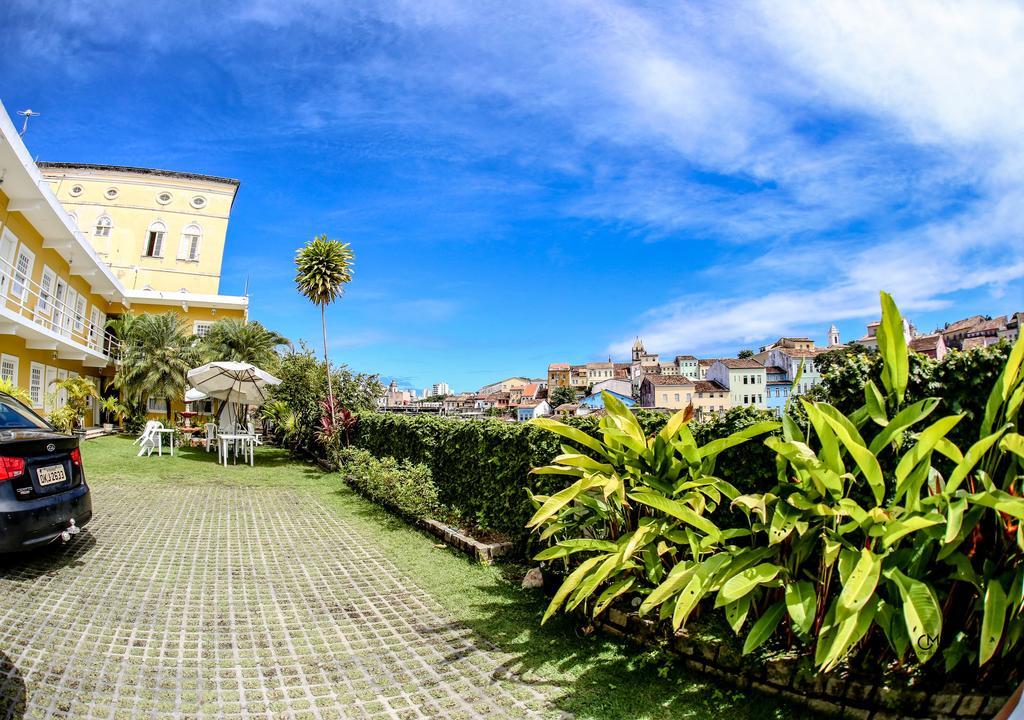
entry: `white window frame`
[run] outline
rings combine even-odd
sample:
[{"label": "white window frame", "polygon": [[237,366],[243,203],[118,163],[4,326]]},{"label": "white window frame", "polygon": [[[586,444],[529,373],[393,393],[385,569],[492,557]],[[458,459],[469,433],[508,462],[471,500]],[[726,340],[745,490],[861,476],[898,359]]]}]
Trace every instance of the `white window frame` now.
[{"label": "white window frame", "polygon": [[18,237],[8,228],[4,227],[2,233],[0,233],[0,294],[5,293],[9,282],[13,279],[14,262],[19,241]]},{"label": "white window frame", "polygon": [[[66,389],[60,389],[57,396],[57,408],[66,406],[68,398]],[[67,370],[62,368],[57,368],[56,373],[57,382],[68,378],[69,374]]]},{"label": "white window frame", "polygon": [[[23,242],[18,249],[15,259],[10,292],[10,296],[14,298],[22,305],[26,303],[29,293],[35,259],[35,254]],[[23,258],[27,259],[26,268],[20,271],[19,267]]]},{"label": "white window frame", "polygon": [[183,229],[179,244],[178,259],[183,261],[194,262],[198,262],[200,257],[200,250],[203,234],[201,227],[195,223],[191,223]]},{"label": "white window frame", "polygon": [[44,319],[48,319],[52,318],[54,308],[53,301],[53,295],[56,284],[57,276],[54,270],[48,266],[44,264],[42,268],[35,314],[37,322]]},{"label": "white window frame", "polygon": [[[205,337],[215,321],[200,321],[194,321],[193,330],[193,334],[202,338]],[[201,326],[205,330],[201,333],[200,331]]]},{"label": "white window frame", "polygon": [[87,297],[83,294],[79,293],[76,299],[74,309],[74,331],[80,337],[85,338],[85,325],[88,307]]},{"label": "white window frame", "polygon": [[53,297],[51,303],[53,307],[52,321],[50,324],[51,329],[58,333],[62,333],[63,319],[66,314],[66,303],[71,289],[66,279],[57,274],[54,286]]},{"label": "white window frame", "polygon": [[88,337],[88,343],[90,348],[97,349],[100,336],[100,329],[103,323],[102,314],[100,310],[97,306],[93,306],[91,310]]},{"label": "white window frame", "polygon": [[[0,354],[0,380],[7,379],[13,386],[18,387],[19,365],[19,357],[7,354]],[[4,370],[5,366],[10,366],[10,375],[8,378],[8,371]]]},{"label": "white window frame", "polygon": [[67,337],[71,336],[74,327],[75,319],[75,309],[77,301],[78,292],[68,284],[64,306],[64,311],[61,318],[61,322],[59,332]]},{"label": "white window frame", "polygon": [[41,408],[44,406],[45,394],[45,366],[39,363],[30,362],[29,387],[29,395],[33,408]]},{"label": "white window frame", "polygon": [[94,228],[94,237],[111,238],[113,227],[114,227],[112,218],[104,212],[97,219]]},{"label": "white window frame", "polygon": [[[142,256],[146,257],[163,258],[163,246],[166,239],[167,227],[165,223],[159,219],[150,224],[145,238]],[[155,233],[157,236],[152,246],[153,253],[149,253],[152,237]]]}]

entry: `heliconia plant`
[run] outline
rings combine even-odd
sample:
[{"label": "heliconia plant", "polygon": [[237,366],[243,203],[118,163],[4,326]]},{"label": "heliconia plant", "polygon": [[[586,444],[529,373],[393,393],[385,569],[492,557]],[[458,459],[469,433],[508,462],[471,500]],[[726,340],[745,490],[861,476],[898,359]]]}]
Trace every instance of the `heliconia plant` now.
[{"label": "heliconia plant", "polygon": [[[1024,400],[1024,342],[1017,341],[990,395],[973,445],[961,450],[947,435],[968,417],[941,414],[941,397],[905,403],[910,363],[902,319],[892,298],[882,292],[882,319],[878,333],[882,388],[866,382],[863,406],[846,416],[828,403],[799,399],[806,425],[785,412],[781,424],[766,424],[698,448],[688,430],[689,411],[678,412],[657,436],[644,438],[628,409],[611,403],[601,425],[601,441],[551,420],[533,421],[583,447],[584,453],[568,445],[552,465],[534,471],[576,477],[574,484],[550,497],[534,498],[539,508],[530,522],[551,545],[537,559],[571,561],[571,571],[549,606],[545,619],[564,605],[569,611],[585,603],[595,615],[626,592],[640,600],[639,609],[682,627],[702,604],[722,610],[729,625],[744,638],[744,654],[771,640],[804,647],[822,671],[831,671],[859,651],[876,650],[879,637],[893,660],[925,664],[940,655],[947,671],[966,661],[983,667],[994,658],[1018,657],[1024,628],[1024,498],[1019,496],[1024,459],[1024,437],[1020,432],[1020,410]],[[763,441],[776,455],[775,466],[764,471],[776,480],[767,493],[738,494],[726,478],[714,477],[714,457],[725,449],[767,433]],[[737,515],[746,519],[740,528],[722,526]]]}]

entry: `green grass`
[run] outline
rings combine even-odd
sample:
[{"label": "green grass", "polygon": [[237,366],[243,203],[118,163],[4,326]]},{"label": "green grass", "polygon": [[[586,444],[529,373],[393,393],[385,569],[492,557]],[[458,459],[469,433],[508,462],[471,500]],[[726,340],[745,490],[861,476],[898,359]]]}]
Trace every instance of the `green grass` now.
[{"label": "green grass", "polygon": [[[524,566],[484,566],[446,548],[439,548],[435,539],[358,496],[343,484],[338,474],[327,474],[312,466],[292,459],[282,450],[266,447],[257,450],[256,465],[218,466],[215,454],[195,449],[179,449],[173,457],[134,458],[136,447],[126,438],[107,437],[84,443],[83,452],[87,476],[92,485],[117,484],[233,485],[288,488],[309,492],[353,526],[423,590],[433,596],[455,618],[515,657],[513,670],[527,670],[551,684],[557,707],[582,719],[630,718],[640,720],[665,720],[677,718],[729,718],[733,720],[814,716],[808,709],[793,707],[752,691],[740,691],[689,672],[663,653],[635,648],[603,636],[580,636],[571,620],[559,617],[540,627],[545,601],[537,594],[519,589]],[[97,522],[102,522],[102,508],[97,508]]]}]

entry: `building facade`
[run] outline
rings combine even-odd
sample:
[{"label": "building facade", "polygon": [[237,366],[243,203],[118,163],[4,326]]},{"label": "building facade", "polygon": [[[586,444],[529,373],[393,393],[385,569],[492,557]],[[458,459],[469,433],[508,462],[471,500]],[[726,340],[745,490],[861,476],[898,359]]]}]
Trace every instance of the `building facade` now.
[{"label": "building facade", "polygon": [[[224,317],[246,318],[248,303],[247,297],[217,295],[227,219],[238,183],[232,180],[220,190],[205,176],[176,177],[184,173],[98,166],[37,165],[0,104],[0,280],[0,375],[27,391],[35,408],[45,413],[63,401],[51,391],[54,382],[73,375],[89,377],[102,392],[117,360],[117,342],[106,329],[107,319],[120,314],[176,311],[194,333],[202,335],[214,321]],[[187,257],[180,269],[165,266],[165,261],[178,262],[168,249],[172,227],[177,233],[178,251]],[[157,195],[172,185],[175,189],[166,209],[159,204]],[[162,398],[149,410],[164,414]],[[123,260],[134,255],[136,265],[125,268]],[[91,168],[95,175],[86,180],[84,168]],[[202,213],[203,208],[219,216],[211,219]],[[97,411],[86,423],[99,422]],[[184,198],[192,209],[186,210],[179,203]],[[147,248],[160,251],[147,258]],[[152,223],[163,221],[163,231]]]},{"label": "building facade", "polygon": [[766,408],[766,386],[767,380],[765,366],[755,360],[748,358],[729,358],[715,361],[707,370],[707,380],[716,382],[729,390],[729,399],[732,407],[747,406]]}]

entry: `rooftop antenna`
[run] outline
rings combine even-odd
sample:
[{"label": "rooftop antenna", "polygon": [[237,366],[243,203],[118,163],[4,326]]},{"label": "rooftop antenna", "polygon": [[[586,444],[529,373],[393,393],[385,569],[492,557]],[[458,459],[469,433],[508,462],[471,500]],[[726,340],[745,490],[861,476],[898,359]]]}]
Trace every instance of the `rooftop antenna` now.
[{"label": "rooftop antenna", "polygon": [[25,110],[17,111],[17,114],[24,117],[23,126],[19,135],[23,137],[27,130],[27,126],[30,118],[39,116],[42,114],[31,109],[27,109]]}]

